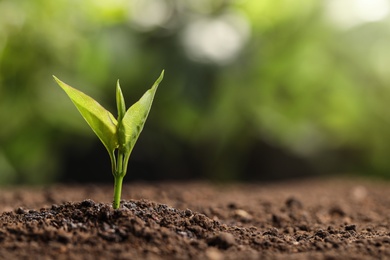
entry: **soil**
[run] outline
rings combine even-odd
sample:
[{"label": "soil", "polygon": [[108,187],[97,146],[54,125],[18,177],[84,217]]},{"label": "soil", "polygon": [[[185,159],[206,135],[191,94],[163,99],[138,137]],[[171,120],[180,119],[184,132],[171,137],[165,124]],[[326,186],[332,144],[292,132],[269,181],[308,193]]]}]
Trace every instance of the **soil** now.
[{"label": "soil", "polygon": [[121,209],[113,210],[110,204],[113,187],[106,185],[30,187],[3,188],[0,194],[0,259],[208,259],[212,260],[227,259],[390,259],[390,183],[364,180],[317,180],[300,181],[266,184],[228,184],[220,185],[202,182],[172,183],[142,183],[124,184]]}]

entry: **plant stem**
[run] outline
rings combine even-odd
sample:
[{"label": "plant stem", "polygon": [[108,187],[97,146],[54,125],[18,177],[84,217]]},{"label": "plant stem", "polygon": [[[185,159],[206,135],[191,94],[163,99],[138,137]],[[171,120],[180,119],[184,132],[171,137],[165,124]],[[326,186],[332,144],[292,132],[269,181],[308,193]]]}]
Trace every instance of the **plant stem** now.
[{"label": "plant stem", "polygon": [[114,194],[113,207],[114,209],[118,209],[120,205],[121,194],[123,179],[126,173],[126,172],[123,171],[123,162],[124,154],[119,149],[118,154],[118,158],[116,166],[118,168],[115,170],[114,177]]},{"label": "plant stem", "polygon": [[114,209],[118,209],[120,205],[121,193],[123,180],[124,176],[118,175],[116,176],[114,176],[114,196],[113,207]]}]

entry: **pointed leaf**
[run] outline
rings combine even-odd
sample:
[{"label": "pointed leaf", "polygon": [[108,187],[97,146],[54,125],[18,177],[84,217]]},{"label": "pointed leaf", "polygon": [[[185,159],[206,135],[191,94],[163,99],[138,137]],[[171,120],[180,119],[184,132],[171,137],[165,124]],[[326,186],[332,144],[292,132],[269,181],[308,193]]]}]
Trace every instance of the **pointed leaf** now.
[{"label": "pointed leaf", "polygon": [[142,130],[152,105],[153,99],[156,91],[159,84],[162,80],[164,75],[164,70],[159,77],[150,89],[143,95],[139,101],[134,104],[128,109],[119,125],[118,129],[119,149],[125,149],[128,158]]},{"label": "pointed leaf", "polygon": [[124,116],[124,115],[126,112],[126,110],[125,101],[120,87],[119,80],[117,81],[116,92],[116,99],[117,105],[118,117],[118,121],[121,121]]},{"label": "pointed leaf", "polygon": [[57,78],[53,76],[56,81],[59,85],[66,93],[75,105],[83,117],[87,122],[92,129],[102,142],[106,148],[109,153],[112,161],[113,160],[114,152],[115,148],[118,146],[118,142],[116,133],[117,129],[117,121],[109,111],[108,111],[92,98],[80,91],[68,85]]}]

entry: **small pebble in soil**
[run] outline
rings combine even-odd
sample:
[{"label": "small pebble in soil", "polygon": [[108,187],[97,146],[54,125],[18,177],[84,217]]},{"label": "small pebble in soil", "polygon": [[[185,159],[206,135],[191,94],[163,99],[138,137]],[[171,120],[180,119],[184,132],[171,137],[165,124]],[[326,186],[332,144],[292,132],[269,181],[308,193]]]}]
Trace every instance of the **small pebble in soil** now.
[{"label": "small pebble in soil", "polygon": [[335,206],[329,209],[329,214],[334,217],[342,217],[346,215],[346,214],[342,208],[338,206]]},{"label": "small pebble in soil", "polygon": [[16,209],[15,212],[17,214],[24,214],[27,212],[21,207],[20,207]]},{"label": "small pebble in soil", "polygon": [[193,215],[192,211],[190,209],[186,209],[185,212],[185,216],[189,217]]},{"label": "small pebble in soil", "polygon": [[232,234],[224,232],[221,232],[221,233],[209,239],[207,244],[210,246],[215,246],[221,249],[226,249],[236,244],[234,236]]},{"label": "small pebble in soil", "polygon": [[345,226],[345,231],[355,231],[356,233],[356,225],[352,224],[353,225],[349,225]]},{"label": "small pebble in soil", "polygon": [[241,209],[236,209],[234,212],[235,217],[239,218],[242,221],[247,222],[251,220],[252,220],[252,216],[246,211]]},{"label": "small pebble in soil", "polygon": [[315,233],[315,236],[319,237],[323,239],[329,235],[329,233],[321,229],[319,230]]},{"label": "small pebble in soil", "polygon": [[210,248],[206,250],[206,256],[208,260],[221,260],[223,259],[223,255],[218,249],[214,248]]},{"label": "small pebble in soil", "polygon": [[298,209],[302,209],[303,207],[302,202],[295,198],[293,197],[291,197],[287,199],[285,203],[288,208],[290,209],[294,208]]},{"label": "small pebble in soil", "polygon": [[272,228],[267,231],[263,233],[263,235],[278,236],[279,232],[280,231],[276,228]]},{"label": "small pebble in soil", "polygon": [[87,200],[83,200],[81,203],[81,206],[84,207],[91,207],[95,205],[95,202],[90,199],[85,199]]}]

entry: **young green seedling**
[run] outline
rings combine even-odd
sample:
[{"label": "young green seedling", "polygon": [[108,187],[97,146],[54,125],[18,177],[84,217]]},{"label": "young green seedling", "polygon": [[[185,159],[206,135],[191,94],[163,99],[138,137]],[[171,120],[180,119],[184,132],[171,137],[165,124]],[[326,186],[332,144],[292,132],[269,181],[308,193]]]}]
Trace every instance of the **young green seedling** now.
[{"label": "young green seedling", "polygon": [[127,170],[128,161],[133,148],[142,130],[152,105],[153,99],[158,86],[162,80],[164,75],[164,70],[150,89],[146,91],[139,101],[134,104],[126,111],[125,101],[118,80],[116,86],[116,98],[118,114],[117,119],[107,110],[91,97],[59,80],[57,77],[53,76],[58,85],[63,89],[72,101],[88,124],[99,138],[106,148],[110,156],[112,168],[112,173],[114,177],[114,193],[113,208],[117,209],[120,205],[121,192],[123,179],[126,174]]}]

